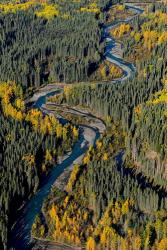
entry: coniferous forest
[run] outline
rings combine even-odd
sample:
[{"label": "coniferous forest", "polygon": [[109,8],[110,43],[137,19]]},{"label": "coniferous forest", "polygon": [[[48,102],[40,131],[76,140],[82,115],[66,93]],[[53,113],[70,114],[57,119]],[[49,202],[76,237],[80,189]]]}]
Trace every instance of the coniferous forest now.
[{"label": "coniferous forest", "polygon": [[[1,0],[0,5],[0,191],[0,249],[44,249],[51,242],[56,250],[59,245],[64,249],[74,249],[97,250],[167,250],[167,48],[167,1],[143,1],[134,0],[131,4],[124,0],[72,0],[68,1],[52,0]],[[38,201],[31,203],[32,199],[38,199],[45,189],[50,194],[43,197],[44,201],[41,209],[38,209]],[[27,232],[26,210],[28,214],[35,213],[31,229]],[[50,191],[47,185],[56,169],[61,175],[57,174]],[[26,232],[24,237],[30,241],[24,241],[22,232]],[[21,225],[20,230],[16,232],[17,225]],[[60,171],[65,165],[66,169]]]}]

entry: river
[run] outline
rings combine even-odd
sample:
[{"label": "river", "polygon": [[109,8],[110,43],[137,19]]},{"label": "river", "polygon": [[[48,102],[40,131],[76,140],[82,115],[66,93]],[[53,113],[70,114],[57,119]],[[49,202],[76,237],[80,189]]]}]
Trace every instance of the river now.
[{"label": "river", "polygon": [[[77,142],[74,146],[72,152],[68,155],[65,156],[63,161],[55,166],[53,168],[49,174],[45,181],[41,186],[40,190],[25,204],[21,210],[20,215],[12,229],[11,232],[10,246],[13,246],[9,249],[23,250],[26,249],[31,249],[31,228],[33,223],[36,216],[41,210],[43,202],[50,192],[52,186],[58,177],[62,174],[65,169],[75,162],[76,163],[81,163],[83,157],[89,146],[94,144],[101,134],[105,129],[104,123],[99,119],[95,118],[93,123],[89,126],[80,125],[79,130],[79,138]],[[120,67],[123,71],[123,77],[119,79],[114,80],[110,83],[114,84],[114,82],[122,82],[134,76],[136,70],[134,65],[128,62],[124,61],[124,59],[119,57],[117,53],[113,51],[118,44],[114,38],[110,36],[109,31],[121,23],[127,23],[129,22],[138,15],[139,15],[143,12],[140,8],[133,6],[127,5],[128,8],[134,11],[134,16],[126,19],[126,20],[116,22],[105,26],[104,29],[104,36],[107,41],[107,44],[104,55],[106,59],[111,62]],[[32,107],[40,109],[46,113],[50,112],[43,108],[43,107],[46,102],[46,97],[54,95],[58,92],[63,90],[63,86],[59,87],[54,87],[49,91],[44,91],[39,94],[41,95],[36,94],[36,97],[32,99],[34,103]]]}]

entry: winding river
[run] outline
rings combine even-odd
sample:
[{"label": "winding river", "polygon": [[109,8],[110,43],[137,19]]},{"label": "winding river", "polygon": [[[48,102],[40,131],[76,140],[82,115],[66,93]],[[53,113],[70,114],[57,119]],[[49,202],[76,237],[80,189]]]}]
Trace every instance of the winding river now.
[{"label": "winding river", "polygon": [[[33,223],[36,216],[41,210],[43,202],[50,192],[52,186],[57,178],[62,174],[64,170],[70,166],[75,163],[81,163],[83,157],[89,146],[94,144],[99,137],[105,130],[105,124],[99,119],[94,116],[93,120],[91,114],[87,113],[83,114],[88,117],[91,116],[91,123],[89,126],[83,125],[79,125],[79,138],[77,142],[74,146],[72,152],[64,157],[63,160],[52,169],[45,181],[41,186],[40,190],[28,201],[21,210],[21,215],[16,222],[11,231],[12,231],[10,242],[11,247],[10,249],[22,250],[31,248],[31,228]],[[109,34],[109,30],[113,29],[121,23],[127,23],[131,21],[135,17],[143,12],[139,7],[127,5],[128,8],[134,11],[134,16],[122,21],[118,21],[114,23],[105,26],[103,35],[107,42],[107,44],[104,56],[109,61],[120,67],[123,71],[123,77],[119,79],[114,80],[110,83],[118,82],[122,82],[134,76],[136,70],[134,65],[126,61],[117,54],[114,50],[118,44]],[[63,91],[63,86],[56,87],[52,85],[46,92],[45,88],[38,95],[38,93],[30,100],[34,102],[33,107],[41,109],[43,112],[47,114],[51,112],[44,108],[46,101],[46,97],[54,95],[58,92]]]}]

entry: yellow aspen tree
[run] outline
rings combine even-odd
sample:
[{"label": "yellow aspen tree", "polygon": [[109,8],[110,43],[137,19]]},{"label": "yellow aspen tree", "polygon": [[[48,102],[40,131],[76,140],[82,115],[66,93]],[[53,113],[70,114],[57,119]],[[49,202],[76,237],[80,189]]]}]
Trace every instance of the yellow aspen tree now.
[{"label": "yellow aspen tree", "polygon": [[90,160],[90,154],[88,152],[86,156],[85,154],[85,157],[83,159],[83,164],[89,164]]},{"label": "yellow aspen tree", "polygon": [[[128,250],[129,248],[129,241],[128,243],[127,239],[121,238],[121,250]],[[136,249],[135,248],[135,250],[136,250]]]},{"label": "yellow aspen tree", "polygon": [[56,234],[59,235],[60,235],[61,231],[60,232],[61,228],[61,224],[58,216],[56,214],[55,220],[56,218],[56,225],[55,223],[56,227]]},{"label": "yellow aspen tree", "polygon": [[63,140],[66,140],[67,138],[67,134],[68,130],[67,132],[67,127],[64,126],[63,129]]},{"label": "yellow aspen tree", "polygon": [[44,225],[41,225],[39,229],[39,233],[41,238],[44,237],[45,230]]},{"label": "yellow aspen tree", "polygon": [[167,41],[167,32],[161,32],[163,33],[159,36],[158,41],[158,45],[160,45],[165,42]]},{"label": "yellow aspen tree", "polygon": [[51,218],[51,219],[56,220],[57,213],[56,206],[52,205],[51,209],[49,210],[49,214]]},{"label": "yellow aspen tree", "polygon": [[163,238],[167,238],[167,221],[166,219],[163,223]]},{"label": "yellow aspen tree", "polygon": [[135,250],[140,250],[142,245],[142,242],[140,236],[134,236],[136,237],[132,238],[132,240],[134,247]]},{"label": "yellow aspen tree", "polygon": [[106,161],[108,160],[108,153],[104,153],[103,156],[103,160]]},{"label": "yellow aspen tree", "polygon": [[130,204],[129,205],[129,200],[128,199],[123,203],[122,208],[122,213],[123,215],[128,213],[129,212],[129,208]]},{"label": "yellow aspen tree", "polygon": [[93,237],[89,237],[86,244],[86,250],[96,250],[96,245],[95,241]]},{"label": "yellow aspen tree", "polygon": [[25,105],[23,100],[19,98],[17,98],[15,102],[15,104],[16,108],[17,108],[22,111],[26,110],[25,109]]},{"label": "yellow aspen tree", "polygon": [[96,145],[98,150],[100,150],[101,149],[103,144],[102,143],[100,140],[97,140]]},{"label": "yellow aspen tree", "polygon": [[61,123],[60,125],[59,123],[56,127],[56,133],[57,137],[60,137],[58,138],[62,137],[62,133],[63,131]]},{"label": "yellow aspen tree", "polygon": [[49,150],[47,148],[45,155],[45,161],[50,162],[52,161],[52,156]]},{"label": "yellow aspen tree", "polygon": [[123,12],[121,11],[125,11],[125,5],[121,4],[123,5],[119,4],[121,5],[117,5],[116,8],[117,10]]},{"label": "yellow aspen tree", "polygon": [[66,191],[69,192],[71,192],[74,184],[76,180],[78,172],[79,172],[79,166],[78,165],[74,165],[72,172],[69,179],[68,183],[66,187]]},{"label": "yellow aspen tree", "polygon": [[78,138],[79,133],[77,128],[74,126],[73,129],[73,134],[75,138]]},{"label": "yellow aspen tree", "polygon": [[24,117],[22,112],[20,111],[17,112],[17,110],[15,116],[16,120],[20,121],[23,120]]},{"label": "yellow aspen tree", "polygon": [[137,43],[141,40],[141,34],[137,32],[136,34],[135,32],[134,38]]},{"label": "yellow aspen tree", "polygon": [[99,70],[102,78],[105,79],[106,77],[106,68],[104,64],[100,66]]},{"label": "yellow aspen tree", "polygon": [[158,244],[157,249],[158,250],[167,250],[167,238],[162,239]]}]

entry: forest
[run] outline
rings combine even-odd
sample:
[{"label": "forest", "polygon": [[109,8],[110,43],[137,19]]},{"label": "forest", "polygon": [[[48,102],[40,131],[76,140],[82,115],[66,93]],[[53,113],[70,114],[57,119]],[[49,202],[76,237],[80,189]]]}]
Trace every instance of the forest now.
[{"label": "forest", "polygon": [[57,0],[52,3],[47,3],[47,1],[28,1],[25,3],[11,3],[11,5],[2,3],[0,7],[0,69],[1,73],[0,80],[5,81],[11,80],[16,82],[22,86],[25,91],[49,82],[73,82],[88,81],[90,77],[94,81],[92,74],[98,69],[104,48],[104,43],[101,42],[102,32],[99,25],[103,22],[103,14],[100,13],[100,9],[105,5],[105,1],[101,1],[90,4],[88,0],[62,2]]},{"label": "forest", "polygon": [[[58,163],[59,159],[71,151],[80,138],[80,126],[90,126],[92,121],[69,112],[69,110],[89,110],[92,116],[100,119],[106,125],[106,130],[86,152],[80,164],[74,164],[64,189],[53,186],[50,193],[43,203],[42,210],[36,217],[31,230],[31,236],[36,240],[47,240],[82,247],[87,250],[101,250],[105,249],[118,250],[167,250],[167,112],[167,5],[165,1],[146,1],[134,1],[137,6],[143,8],[143,13],[132,19],[127,23],[121,23],[109,31],[109,35],[113,37],[123,48],[123,59],[135,65],[136,70],[134,75],[124,81],[111,82],[115,79],[122,79],[124,72],[122,68],[106,60],[104,54],[109,42],[104,39],[104,25],[129,18],[134,15],[133,11],[125,5],[129,1],[105,0],[72,0],[68,1],[50,0],[2,0],[0,4],[0,146],[0,249],[15,249],[11,242],[11,232],[22,208],[40,189],[51,171]],[[65,84],[64,91],[57,95],[47,98],[48,105],[46,114],[41,110],[28,105],[27,101],[39,88],[51,84]],[[61,123],[56,114],[61,114],[69,122]],[[49,111],[49,106],[54,109],[54,113]]]},{"label": "forest", "polygon": [[[58,157],[62,155],[68,150],[70,150],[73,144],[77,139],[77,135],[75,131],[75,127],[70,124],[62,125],[59,122],[54,116],[44,116],[38,109],[32,109],[26,113],[23,100],[21,99],[23,91],[19,86],[12,82],[0,83],[1,116],[0,117],[1,130],[0,137],[1,145],[0,156],[1,170],[0,174],[1,178],[0,186],[1,190],[1,194],[0,198],[1,202],[1,226],[0,230],[1,240],[1,248],[5,248],[8,241],[9,233],[8,229],[13,224],[17,214],[17,209],[22,205],[23,201],[32,196],[38,189],[42,180],[46,177],[50,169],[56,164]],[[12,207],[16,207],[16,211],[13,211]]]},{"label": "forest", "polygon": [[[166,75],[167,61],[166,48],[167,44],[166,35],[167,26],[166,21],[167,9],[165,4],[156,3],[148,7],[144,13],[127,24],[121,24],[110,32],[118,40],[124,39],[124,56],[126,60],[135,62],[138,74],[133,78],[121,84],[74,84],[68,87],[64,93],[50,99],[54,103],[60,104],[65,103],[71,106],[81,106],[90,108],[106,122],[107,127],[106,134],[96,144],[96,148],[90,148],[81,165],[74,167],[69,180],[64,190],[59,190],[55,186],[44,204],[41,213],[37,217],[32,229],[32,235],[38,238],[45,238],[79,246],[84,245],[87,250],[102,249],[161,249],[166,250],[167,244],[167,181],[166,177],[167,151],[167,129],[166,125],[167,117]],[[117,6],[112,14],[111,9],[106,20],[114,20],[118,11],[118,18],[122,18],[122,14],[126,15],[126,10]],[[60,197],[59,201],[54,201],[54,196]],[[45,224],[40,220],[45,216]]]},{"label": "forest", "polygon": [[[27,108],[24,98],[30,95],[40,86],[47,83],[64,81],[69,82],[86,81],[96,69],[99,71],[99,64],[104,45],[101,41],[101,33],[100,24],[103,18],[103,14],[99,10],[105,6],[105,1],[89,4],[88,1],[75,2],[71,1],[65,4],[59,1],[17,1],[1,1],[0,6],[0,107],[0,125],[1,129],[0,138],[1,143],[0,158],[1,171],[0,172],[1,179],[0,184],[1,191],[0,200],[1,213],[0,220],[0,249],[7,249],[10,239],[10,229],[18,216],[17,211],[23,204],[35,194],[52,167],[57,163],[59,157],[72,149],[73,145],[78,140],[78,132],[76,127],[69,123],[62,125],[53,115],[44,115],[40,110]],[[94,73],[96,77],[100,77],[100,73]],[[116,75],[121,73],[116,69]],[[78,30],[78,25],[82,31]],[[106,65],[101,67],[110,67]]]}]

